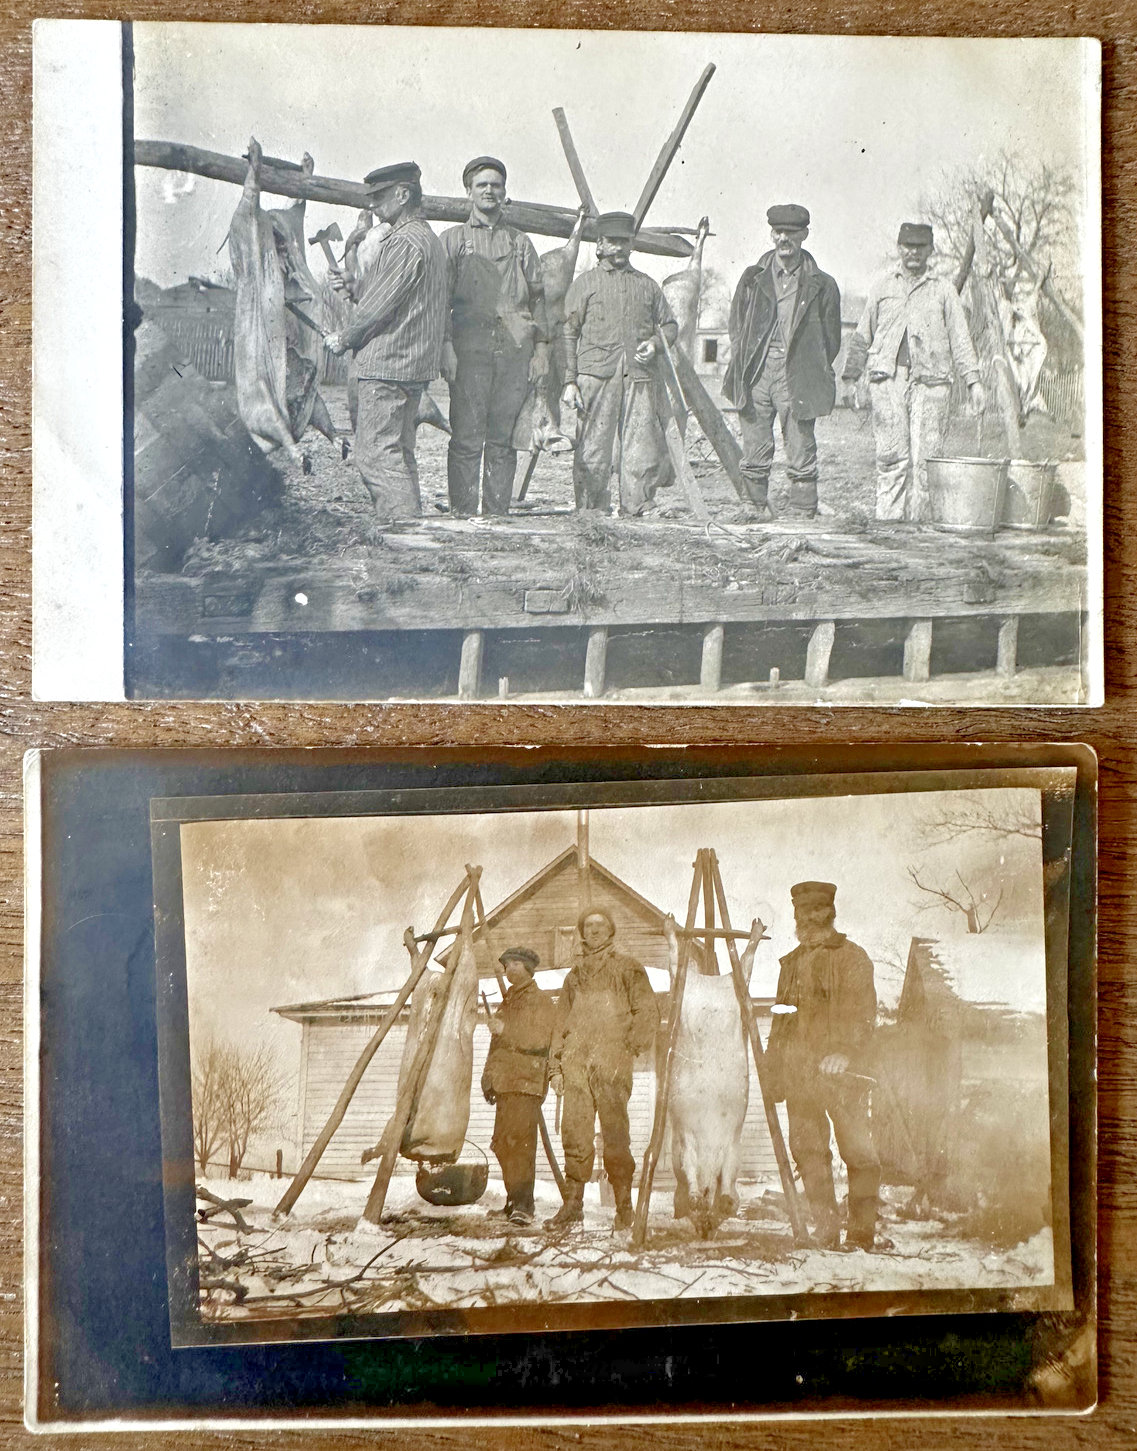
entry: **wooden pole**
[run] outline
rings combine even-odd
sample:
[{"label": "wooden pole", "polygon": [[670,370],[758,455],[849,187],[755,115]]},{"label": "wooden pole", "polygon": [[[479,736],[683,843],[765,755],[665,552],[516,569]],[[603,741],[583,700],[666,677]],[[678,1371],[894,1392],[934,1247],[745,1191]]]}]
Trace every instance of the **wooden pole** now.
[{"label": "wooden pole", "polygon": [[671,355],[686,404],[693,413],[716,454],[741,501],[748,506],[750,501],[743,482],[740,468],[742,455],[741,448],[725,419],[698,376],[691,360],[682,348],[671,350]]},{"label": "wooden pole", "polygon": [[424,946],[413,957],[408,978],[357,1060],[325,1125],[274,1211],[276,1215],[288,1215],[314,1172],[327,1146],[341,1122],[368,1065],[409,999],[429,963],[434,943],[443,931],[456,904],[468,887],[468,873],[448,900]]},{"label": "wooden pole", "polygon": [[562,145],[578,195],[589,216],[595,217],[599,210],[592,195],[577,151],[571,134],[563,108],[557,107],[552,112],[559,133]]},{"label": "wooden pole", "polygon": [[587,640],[583,693],[586,698],[597,699],[603,696],[605,685],[608,630],[606,626],[596,626],[591,629]]},{"label": "wooden pole", "polygon": [[[775,1104],[770,1100],[763,1078],[762,1070],[764,1055],[750,997],[749,987],[744,978],[733,935],[726,938],[731,963],[732,977],[745,1030],[749,1040],[760,1087],[768,1130],[775,1153],[789,1220],[796,1244],[807,1245],[810,1241],[808,1227],[801,1205]],[[709,853],[715,891],[723,924],[730,929],[729,912],[716,855],[710,848]]]},{"label": "wooden pole", "polygon": [[[969,238],[954,281],[955,291],[961,293],[969,277],[975,256],[975,239],[973,231]],[[981,223],[991,214],[993,206],[993,192],[988,191],[979,198]]]},{"label": "wooden pole", "polygon": [[703,882],[704,933],[706,939],[703,945],[703,952],[699,967],[700,974],[711,976],[717,975],[717,962],[714,937],[716,927],[715,914],[715,896],[709,856],[704,851],[702,868]]},{"label": "wooden pole", "polygon": [[467,887],[462,916],[462,932],[446,974],[446,978],[434,1000],[435,1010],[423,1028],[405,1080],[400,1086],[394,1112],[385,1129],[379,1145],[379,1167],[363,1213],[364,1220],[376,1225],[380,1222],[391,1177],[405,1131],[417,1107],[422,1086],[433,1055],[439,1029],[453,984],[463,945],[469,945],[473,922],[474,898],[482,869],[478,867],[467,873]]},{"label": "wooden pole", "polygon": [[[266,159],[261,168],[261,192],[343,206],[357,212],[370,206],[371,193],[363,183],[314,175],[305,178],[299,169]],[[245,159],[174,142],[136,140],[133,159],[136,165],[180,171],[243,186],[248,166]],[[576,209],[510,200],[503,208],[503,220],[527,232],[568,239],[579,216]],[[632,242],[633,248],[640,252],[685,259],[693,255],[694,247],[685,238],[654,228],[644,228]],[[469,199],[424,195],[419,213],[427,220],[460,223],[469,219]],[[586,220],[581,237],[587,242],[596,242],[595,220]]]},{"label": "wooden pole", "polygon": [[691,93],[675,128],[665,143],[651,171],[633,211],[636,230],[640,227],[680,146],[687,128],[716,68],[713,63],[707,65]]},{"label": "wooden pole", "polygon": [[704,853],[700,850],[696,857],[684,931],[680,938],[680,951],[675,980],[670,995],[667,1049],[657,1086],[652,1133],[645,1154],[639,1186],[631,1239],[632,1246],[639,1247],[644,1243],[655,1171],[664,1138],[672,1073],[678,1036],[689,954],[689,946],[695,925],[700,891],[703,884],[702,859]]},{"label": "wooden pole", "polygon": [[703,690],[710,692],[718,692],[721,688],[725,631],[724,625],[720,623],[712,623],[704,627],[700,667],[700,685]]},{"label": "wooden pole", "polygon": [[[683,490],[688,507],[696,519],[707,520],[710,516],[698,482],[686,453],[679,422],[671,412],[663,421],[665,441],[675,474]],[[661,348],[666,370],[686,409],[686,403],[676,368],[673,350],[662,332],[657,329],[655,336]]]}]

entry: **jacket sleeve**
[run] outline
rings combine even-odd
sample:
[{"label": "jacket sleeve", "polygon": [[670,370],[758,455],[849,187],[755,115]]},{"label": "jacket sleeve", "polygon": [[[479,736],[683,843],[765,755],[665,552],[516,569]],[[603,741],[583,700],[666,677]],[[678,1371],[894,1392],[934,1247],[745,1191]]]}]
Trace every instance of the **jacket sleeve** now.
[{"label": "jacket sleeve", "polygon": [[571,284],[565,297],[563,331],[565,346],[565,365],[564,382],[566,386],[577,381],[578,363],[578,347],[588,302],[588,294],[584,285],[584,278],[577,278]]},{"label": "jacket sleeve", "polygon": [[384,325],[423,277],[425,269],[422,255],[407,241],[395,233],[384,245],[380,264],[367,282],[349,326],[343,330],[341,337],[348,348],[356,353],[381,332]]},{"label": "jacket sleeve", "polygon": [[980,380],[980,366],[969,328],[963,305],[953,285],[949,283],[945,290],[944,304],[945,320],[951,351],[953,364],[968,386]]},{"label": "jacket sleeve", "polygon": [[571,974],[566,978],[555,1006],[549,1057],[550,1073],[561,1072],[561,1059],[564,1047],[565,1032],[575,993],[575,985]]},{"label": "jacket sleeve", "polygon": [[841,311],[841,303],[839,287],[834,279],[827,277],[820,301],[820,319],[826,354],[831,366],[840,351],[842,340]]},{"label": "jacket sleeve", "polygon": [[737,353],[745,320],[745,316],[751,288],[750,268],[748,268],[741,276],[733,296],[728,323],[728,329],[733,355]]},{"label": "jacket sleeve", "polygon": [[851,943],[845,948],[846,960],[841,966],[840,1019],[842,1026],[839,1048],[852,1059],[856,1059],[866,1047],[875,1026],[877,1007],[873,962],[862,949]]},{"label": "jacket sleeve", "polygon": [[863,373],[875,332],[875,319],[878,300],[874,290],[870,292],[857,327],[851,337],[842,376],[847,382],[859,379]]},{"label": "jacket sleeve", "polygon": [[659,1027],[659,1012],[654,993],[646,972],[642,966],[634,964],[627,976],[627,991],[631,1014],[628,1032],[628,1047],[634,1056],[639,1056],[649,1050],[654,1043]]}]

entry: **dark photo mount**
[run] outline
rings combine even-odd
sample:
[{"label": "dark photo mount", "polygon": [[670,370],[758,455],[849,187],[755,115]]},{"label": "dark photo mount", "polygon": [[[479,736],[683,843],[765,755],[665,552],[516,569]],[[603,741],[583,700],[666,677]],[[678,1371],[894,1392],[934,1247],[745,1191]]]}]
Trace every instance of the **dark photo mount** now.
[{"label": "dark photo mount", "polygon": [[[1071,746],[780,749],[758,761],[744,751],[496,753],[493,759],[450,752],[59,752],[33,758],[29,776],[29,841],[40,880],[38,931],[29,934],[29,976],[38,990],[36,1032],[41,1071],[30,1134],[41,1189],[30,1224],[36,1303],[29,1330],[29,1406],[38,1425],[264,1419],[457,1421],[942,1410],[1084,1410],[1094,1401],[1094,758],[1086,748]],[[166,1285],[167,1237],[183,1234],[187,1186],[161,1137],[171,1120],[186,1135],[186,1104],[166,1087],[185,1074],[186,1036],[170,1009],[181,991],[166,952],[181,935],[162,836],[177,815],[276,816],[421,809],[412,803],[467,800],[516,810],[656,801],[812,794],[826,775],[829,794],[888,791],[900,772],[929,790],[935,772],[995,773],[1022,783],[1032,770],[1074,768],[1075,792],[1043,795],[1049,1017],[1052,1045],[1068,1034],[1068,1084],[1051,1079],[1052,1146],[1067,1144],[1071,1310],[874,1314],[768,1322],[703,1315],[683,1324],[667,1309],[626,1329],[596,1319],[552,1333],[542,1324],[413,1323],[409,1340],[323,1342],[329,1330],[302,1318],[256,1343],[171,1348],[171,1330],[190,1303],[178,1283]],[[736,1367],[757,1362],[770,1368],[762,1394],[740,1393]],[[347,1320],[331,1331],[349,1337],[392,1331]],[[158,899],[159,996],[155,1000],[154,892]],[[132,1234],[122,1233],[122,1204],[132,1205]],[[151,801],[159,850],[150,866]],[[138,1288],[126,1305],[120,1291],[125,1280]]]}]

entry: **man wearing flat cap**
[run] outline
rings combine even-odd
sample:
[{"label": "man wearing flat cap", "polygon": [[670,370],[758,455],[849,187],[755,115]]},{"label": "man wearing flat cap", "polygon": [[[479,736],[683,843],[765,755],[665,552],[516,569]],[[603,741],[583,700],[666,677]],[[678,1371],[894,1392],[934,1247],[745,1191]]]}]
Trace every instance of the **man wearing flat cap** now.
[{"label": "man wearing flat cap", "polygon": [[967,386],[971,411],[979,414],[985,405],[979,364],[962,304],[953,283],[928,271],[935,240],[932,227],[923,223],[903,222],[898,235],[899,264],[874,284],[847,353],[843,376],[850,402],[855,405],[855,382],[867,371],[876,451],[877,483],[876,514],[879,519],[920,521],[929,517],[926,460],[943,453],[954,376],[960,375]]},{"label": "man wearing flat cap", "polygon": [[364,179],[371,192],[370,209],[379,222],[390,224],[391,232],[379,245],[357,279],[336,270],[332,281],[356,302],[349,325],[324,340],[332,353],[352,352],[359,385],[354,458],[380,521],[418,516],[421,508],[415,450],[417,407],[425,387],[438,375],[448,291],[448,271],[443,246],[418,211],[422,197],[419,166],[410,162],[378,168]]},{"label": "man wearing flat cap", "polygon": [[628,1111],[635,1059],[652,1048],[659,1026],[659,1012],[645,967],[615,948],[616,927],[612,914],[598,905],[581,913],[578,923],[582,957],[567,975],[557,1002],[557,1023],[551,1051],[551,1081],[556,1092],[563,1095],[561,1133],[565,1162],[566,1195],[564,1205],[545,1227],[560,1229],[582,1220],[584,1189],[594,1170],[596,1119],[603,1137],[603,1165],[615,1197],[615,1229],[630,1229],[633,1219],[631,1192],[636,1163],[631,1153]]},{"label": "man wearing flat cap", "polygon": [[636,220],[626,212],[608,212],[597,217],[597,266],[574,279],[566,294],[563,330],[567,363],[561,405],[582,415],[573,468],[576,508],[608,511],[611,500],[611,476],[616,459],[619,513],[639,516],[659,489],[673,477],[661,420],[668,403],[658,364],[663,339],[674,345],[679,329],[659,284],[630,265]]},{"label": "man wearing flat cap", "polygon": [[505,1214],[510,1222],[526,1228],[534,1218],[534,1181],[540,1107],[547,1091],[550,1045],[554,1029],[555,1007],[553,1000],[536,986],[533,975],[540,963],[538,954],[525,946],[507,949],[499,959],[509,985],[498,1012],[490,1020],[491,1044],[480,1081],[485,1100],[496,1106],[494,1133],[491,1145],[500,1166],[506,1194]]},{"label": "man wearing flat cap", "polygon": [[874,1028],[877,1008],[873,964],[867,954],[835,929],[835,885],[827,882],[801,882],[790,888],[799,946],[782,959],[769,1044],[763,1067],[764,1084],[777,1102],[785,1101],[791,1151],[807,1195],[817,1243],[828,1250],[842,1248],[830,1149],[830,1123],[848,1173],[848,1213],[844,1248],[872,1251],[875,1241],[881,1166],[872,1140],[865,1058]]},{"label": "man wearing flat cap", "polygon": [[723,394],[739,408],[743,440],[742,476],[755,517],[762,518],[769,506],[768,487],[775,452],[774,425],[779,424],[785,450],[789,488],[786,515],[811,518],[817,511],[818,470],[814,420],[828,415],[834,407],[836,392],[833,364],[841,345],[840,291],[834,279],[820,270],[811,254],[803,249],[810,223],[809,210],[797,204],[771,206],[766,213],[774,248],[743,272],[734,296],[729,322],[732,356],[723,381]]},{"label": "man wearing flat cap", "polygon": [[540,260],[529,236],[502,220],[506,190],[506,166],[493,156],[478,156],[465,166],[462,180],[471,205],[468,221],[441,234],[450,270],[450,302],[441,368],[449,383],[451,437],[448,454],[448,487],[451,513],[468,516],[480,512],[485,515],[508,514],[517,462],[511,438],[530,383],[547,375],[549,340]]}]

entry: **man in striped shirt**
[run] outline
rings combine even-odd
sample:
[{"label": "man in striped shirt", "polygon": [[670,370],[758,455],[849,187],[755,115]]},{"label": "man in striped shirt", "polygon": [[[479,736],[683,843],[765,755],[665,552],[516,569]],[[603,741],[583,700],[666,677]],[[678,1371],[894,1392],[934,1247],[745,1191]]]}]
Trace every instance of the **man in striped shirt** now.
[{"label": "man in striped shirt", "polygon": [[479,156],[466,165],[462,178],[472,207],[468,221],[441,234],[451,271],[451,298],[441,368],[449,383],[451,438],[448,453],[448,486],[451,512],[457,515],[477,514],[480,500],[482,514],[508,514],[517,462],[511,438],[530,384],[548,373],[548,340],[541,265],[529,236],[501,220],[506,188],[506,167],[496,157]]},{"label": "man in striped shirt", "polygon": [[625,515],[640,515],[659,487],[671,482],[672,472],[660,419],[662,409],[667,407],[665,389],[656,367],[661,335],[674,345],[679,329],[661,289],[654,280],[629,266],[636,221],[629,213],[613,212],[597,217],[597,266],[574,280],[565,298],[566,372],[561,405],[583,414],[573,468],[576,508],[608,510],[614,450],[618,447],[619,509]]},{"label": "man in striped shirt", "polygon": [[421,507],[415,452],[415,415],[423,391],[438,374],[448,296],[448,270],[443,246],[418,211],[421,201],[420,169],[412,162],[379,168],[364,179],[372,189],[371,211],[392,228],[354,285],[338,273],[339,285],[353,295],[356,305],[350,325],[326,338],[325,344],[333,353],[354,352],[358,378],[358,404],[354,458],[380,520],[419,516]]}]

